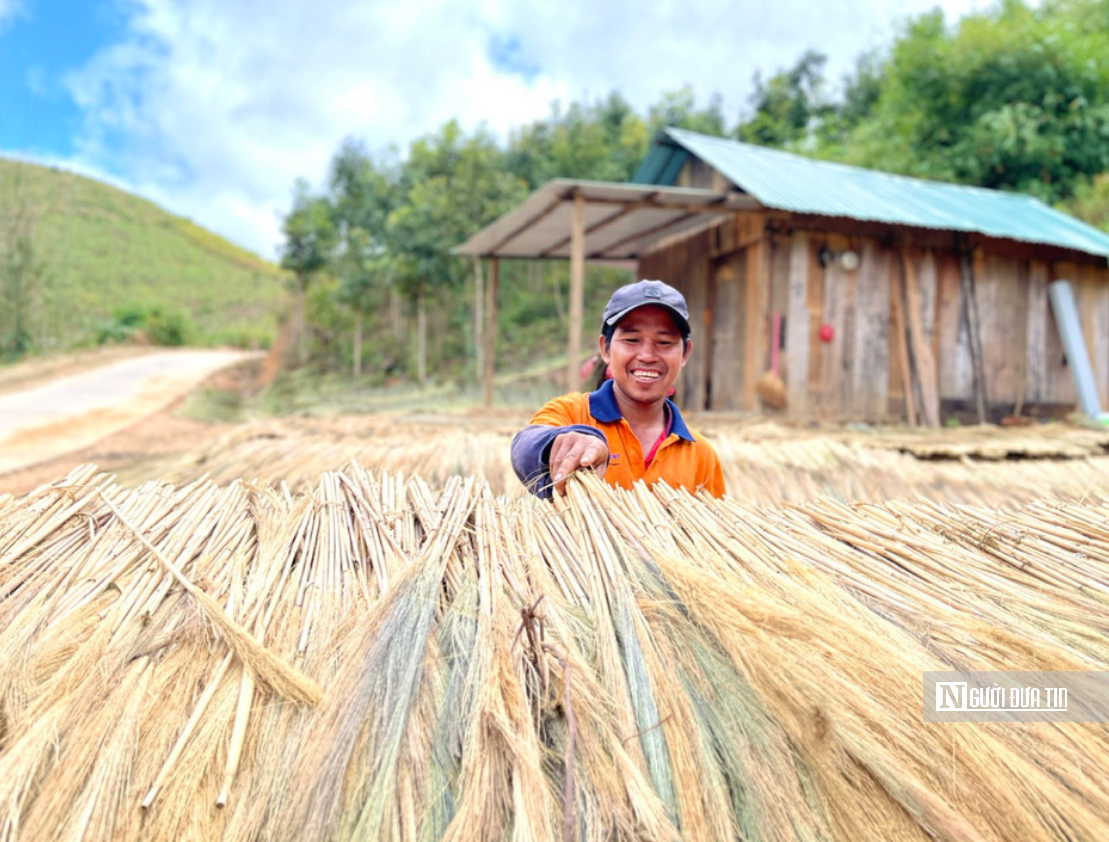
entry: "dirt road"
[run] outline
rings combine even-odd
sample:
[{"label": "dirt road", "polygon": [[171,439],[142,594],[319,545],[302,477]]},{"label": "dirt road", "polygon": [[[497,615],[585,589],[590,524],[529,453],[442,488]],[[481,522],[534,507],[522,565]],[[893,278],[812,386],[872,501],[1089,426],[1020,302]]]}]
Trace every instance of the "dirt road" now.
[{"label": "dirt road", "polygon": [[0,393],[0,476],[84,448],[162,410],[214,372],[250,358],[252,354],[240,351],[181,349],[155,352],[54,378],[44,383]]}]

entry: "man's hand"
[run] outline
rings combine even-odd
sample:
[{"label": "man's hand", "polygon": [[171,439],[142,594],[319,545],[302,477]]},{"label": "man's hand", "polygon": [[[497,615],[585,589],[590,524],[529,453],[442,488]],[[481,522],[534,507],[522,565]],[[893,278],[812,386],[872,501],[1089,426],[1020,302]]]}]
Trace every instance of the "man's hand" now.
[{"label": "man's hand", "polygon": [[593,467],[599,476],[603,477],[608,464],[609,452],[606,441],[598,437],[578,432],[568,432],[560,435],[555,438],[551,448],[549,460],[549,471],[556,491],[561,495],[565,494],[566,480],[572,472],[583,467]]}]

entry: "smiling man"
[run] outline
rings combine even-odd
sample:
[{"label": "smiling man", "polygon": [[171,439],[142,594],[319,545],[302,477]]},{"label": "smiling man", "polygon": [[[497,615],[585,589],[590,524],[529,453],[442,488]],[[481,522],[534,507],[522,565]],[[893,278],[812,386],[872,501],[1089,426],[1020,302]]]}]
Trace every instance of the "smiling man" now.
[{"label": "smiling man", "polygon": [[640,478],[650,484],[660,479],[695,492],[703,487],[715,496],[723,496],[725,488],[719,460],[712,446],[688,428],[675,404],[666,397],[689,357],[692,348],[687,305],[680,292],[659,280],[642,280],[617,289],[605,307],[599,344],[601,355],[613,377],[591,394],[575,393],[552,400],[531,418],[531,423],[514,438],[511,451],[514,470],[531,492],[549,498],[553,490],[564,493],[566,478],[574,471],[584,467],[595,469],[610,485],[628,488]]}]

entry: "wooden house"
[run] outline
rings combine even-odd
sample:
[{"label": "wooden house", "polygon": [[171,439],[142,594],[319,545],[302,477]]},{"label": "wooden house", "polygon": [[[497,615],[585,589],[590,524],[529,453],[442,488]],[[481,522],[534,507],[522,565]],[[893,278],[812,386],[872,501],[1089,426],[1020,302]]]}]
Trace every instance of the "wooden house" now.
[{"label": "wooden house", "polygon": [[784,412],[795,419],[939,422],[952,415],[995,420],[1001,416],[1062,414],[1075,407],[1076,393],[1047,296],[1050,281],[1069,280],[1079,305],[1083,333],[1102,406],[1109,407],[1109,236],[1026,195],[925,181],[805,158],[789,153],[669,128],[658,139],[630,185],[556,181],[469,241],[460,251],[476,255],[635,261],[638,277],[664,279],[685,292],[690,308],[696,350],[682,377],[678,400],[688,409],[759,411],[756,382],[777,363],[789,399]]}]

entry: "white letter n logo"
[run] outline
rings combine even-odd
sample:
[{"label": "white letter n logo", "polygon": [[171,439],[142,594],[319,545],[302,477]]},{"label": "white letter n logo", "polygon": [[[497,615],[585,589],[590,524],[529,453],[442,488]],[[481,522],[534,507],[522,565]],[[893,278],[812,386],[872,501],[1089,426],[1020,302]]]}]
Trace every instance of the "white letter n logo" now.
[{"label": "white letter n logo", "polygon": [[936,682],[936,711],[944,710],[951,711],[966,710],[966,694],[967,682]]}]

